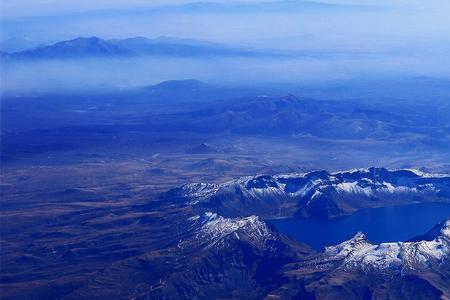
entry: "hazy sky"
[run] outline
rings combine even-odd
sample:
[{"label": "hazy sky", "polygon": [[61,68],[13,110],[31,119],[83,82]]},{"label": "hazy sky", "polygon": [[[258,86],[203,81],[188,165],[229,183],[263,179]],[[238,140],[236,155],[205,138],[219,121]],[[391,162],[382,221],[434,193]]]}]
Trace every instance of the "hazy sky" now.
[{"label": "hazy sky", "polygon": [[[12,1],[1,1],[3,15],[12,18],[25,16],[48,15],[54,15],[78,11],[84,11],[115,8],[146,7],[162,5],[168,5],[195,2],[191,0],[99,0],[93,1],[91,0],[16,0]],[[434,6],[441,6],[446,5],[448,9],[448,1],[444,0],[429,0],[425,1],[421,0],[326,0],[325,3],[352,4],[377,5],[382,5],[394,7],[407,6],[412,6],[424,8],[431,8]],[[269,2],[270,0],[241,0],[240,3],[248,3]],[[226,0],[209,0],[204,2],[228,3],[234,1]],[[284,0],[271,0],[273,2],[281,2]]]},{"label": "hazy sky", "polygon": [[[371,10],[356,11],[351,9],[339,11],[335,13],[319,9],[293,12],[281,11],[269,13],[256,10],[243,13],[227,10],[223,12],[203,10],[195,13],[177,10],[177,5],[194,2],[186,0],[95,0],[16,0],[2,2],[2,28],[3,38],[23,38],[47,42],[78,37],[95,35],[107,38],[118,38],[134,36],[154,37],[164,35],[232,42],[263,42],[274,38],[276,47],[277,39],[300,37],[304,39],[302,47],[318,45],[331,46],[338,44],[363,47],[384,46],[391,43],[409,46],[412,43],[419,43],[441,41],[445,44],[450,41],[450,28],[448,18],[450,14],[450,1],[446,0],[377,0],[327,0],[326,3],[367,5],[376,5],[387,9],[381,11]],[[245,3],[284,2],[275,0],[255,0],[239,1],[211,0],[202,2],[226,3]],[[166,6],[164,13],[152,13],[152,8]]]},{"label": "hazy sky", "polygon": [[262,61],[193,61],[185,62],[169,61],[123,62],[112,67],[107,64],[46,64],[15,66],[9,69],[7,85],[21,88],[26,81],[41,86],[57,82],[73,86],[85,79],[87,83],[104,84],[141,85],[167,79],[192,78],[214,81],[283,81],[316,80],[367,76],[400,74],[404,76],[431,76],[450,77],[450,0],[328,0],[320,3],[337,4],[341,6],[307,5],[305,9],[292,9],[282,6],[296,1],[258,0],[239,1],[213,0],[202,0],[217,5],[187,5],[193,1],[184,0],[12,0],[1,2],[1,41],[14,39],[48,43],[80,37],[96,36],[107,39],[141,36],[150,37],[167,36],[207,40],[248,47],[289,50],[323,51],[344,54],[334,59],[320,60],[298,60],[294,62]]}]

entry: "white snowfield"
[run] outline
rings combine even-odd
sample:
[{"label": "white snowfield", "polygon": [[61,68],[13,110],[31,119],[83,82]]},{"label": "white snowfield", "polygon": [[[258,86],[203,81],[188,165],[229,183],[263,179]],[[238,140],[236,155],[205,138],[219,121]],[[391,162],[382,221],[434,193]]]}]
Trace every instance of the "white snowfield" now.
[{"label": "white snowfield", "polygon": [[341,261],[341,268],[352,269],[359,268],[368,271],[381,271],[387,269],[396,269],[403,272],[422,268],[426,268],[429,264],[434,263],[438,264],[450,259],[450,219],[443,223],[438,235],[436,238],[430,241],[383,243],[377,245],[371,244],[363,233],[358,233],[351,239],[335,246],[326,247],[323,254],[320,259],[325,259],[325,262],[336,261]]}]

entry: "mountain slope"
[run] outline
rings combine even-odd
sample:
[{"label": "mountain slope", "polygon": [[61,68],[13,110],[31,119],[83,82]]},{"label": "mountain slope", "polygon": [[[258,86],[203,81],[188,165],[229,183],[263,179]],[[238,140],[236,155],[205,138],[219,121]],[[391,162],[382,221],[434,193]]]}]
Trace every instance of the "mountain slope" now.
[{"label": "mountain slope", "polygon": [[[433,241],[371,245],[360,232],[353,239],[336,246],[330,247],[321,253],[313,253],[308,248],[286,238],[271,229],[266,223],[256,216],[240,218],[226,218],[210,212],[199,215],[192,215],[177,226],[181,238],[170,248],[149,252],[143,255],[121,261],[93,275],[88,284],[73,291],[66,299],[109,297],[151,299],[208,299],[215,298],[238,299],[397,299],[438,299],[449,295],[448,281],[450,277],[449,252],[449,233],[450,219],[440,225],[440,232]],[[439,257],[431,250],[434,243],[442,246]],[[396,244],[401,253],[398,258],[390,251]]]},{"label": "mountain slope", "polygon": [[[213,213],[208,212],[201,215],[194,215],[183,221],[178,230],[181,230],[179,241],[172,247],[122,261],[94,275],[87,285],[76,290],[69,295],[67,299],[92,298],[102,298],[110,296],[127,298],[132,297],[152,299],[191,299],[232,298],[237,299],[248,298],[255,299],[262,298],[270,288],[278,285],[278,273],[286,263],[297,261],[311,252],[308,248],[281,236],[256,216],[232,219],[219,216]],[[116,281],[115,285],[108,284]]]}]

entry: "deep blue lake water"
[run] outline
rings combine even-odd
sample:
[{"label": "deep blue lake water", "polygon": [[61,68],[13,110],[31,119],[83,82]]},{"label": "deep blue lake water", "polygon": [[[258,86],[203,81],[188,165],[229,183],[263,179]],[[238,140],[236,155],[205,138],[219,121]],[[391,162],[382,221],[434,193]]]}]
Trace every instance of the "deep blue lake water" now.
[{"label": "deep blue lake water", "polygon": [[323,247],[340,243],[354,236],[358,231],[362,231],[368,238],[371,242],[376,243],[398,241],[405,241],[425,233],[440,221],[450,217],[450,204],[438,203],[420,203],[409,205],[378,208],[359,211],[349,216],[341,217],[328,220],[324,219],[283,219],[269,220],[268,222],[272,224],[281,232],[301,242],[308,244],[317,250],[321,250]]}]

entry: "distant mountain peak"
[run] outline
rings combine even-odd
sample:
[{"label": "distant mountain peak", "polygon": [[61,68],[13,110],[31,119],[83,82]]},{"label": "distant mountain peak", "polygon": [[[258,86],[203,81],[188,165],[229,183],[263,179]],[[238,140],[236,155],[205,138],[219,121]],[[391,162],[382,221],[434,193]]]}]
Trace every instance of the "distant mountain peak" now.
[{"label": "distant mountain peak", "polygon": [[84,47],[88,46],[97,45],[105,45],[106,41],[98,37],[93,36],[91,37],[79,37],[69,40],[57,42],[57,43],[43,47],[41,48],[46,48],[54,46],[65,46],[67,45]]},{"label": "distant mountain peak", "polygon": [[155,85],[150,86],[146,87],[150,89],[177,90],[185,90],[194,91],[200,89],[211,88],[215,86],[206,83],[202,81],[194,79],[186,79],[184,80],[169,80],[161,82]]},{"label": "distant mountain peak", "polygon": [[92,37],[79,37],[74,39],[58,42],[54,44],[26,50],[19,52],[11,53],[11,59],[18,59],[25,58],[27,59],[78,58],[94,56],[102,57],[103,56],[109,57],[116,56],[120,57],[127,56],[151,56],[190,57],[265,57],[284,56],[284,54],[275,52],[251,50],[203,41],[168,37],[160,37],[153,39],[149,39],[145,37],[138,37],[123,39],[117,39],[105,40],[94,36]]},{"label": "distant mountain peak", "polygon": [[66,41],[69,42],[80,42],[84,41],[95,42],[99,42],[104,41],[100,38],[95,36],[91,36],[89,37],[81,37],[75,38],[71,40]]},{"label": "distant mountain peak", "polygon": [[97,37],[80,37],[70,40],[58,42],[54,44],[20,52],[11,54],[12,58],[25,59],[58,59],[73,58],[96,57],[105,57],[122,56],[132,54],[128,50]]}]

